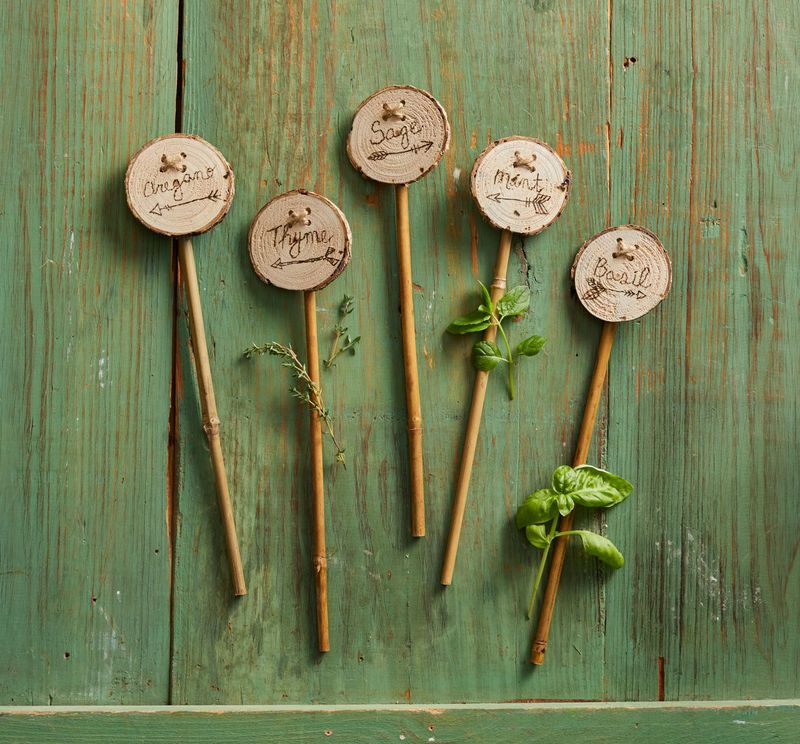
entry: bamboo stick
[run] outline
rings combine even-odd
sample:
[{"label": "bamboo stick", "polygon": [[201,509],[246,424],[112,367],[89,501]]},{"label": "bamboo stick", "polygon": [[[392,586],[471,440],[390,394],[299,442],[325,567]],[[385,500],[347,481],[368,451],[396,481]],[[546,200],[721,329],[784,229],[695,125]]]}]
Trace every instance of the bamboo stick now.
[{"label": "bamboo stick", "polygon": [[[590,384],[573,460],[573,468],[586,463],[594,427],[607,373],[609,360],[617,324],[613,322],[604,322],[597,351],[595,365]],[[538,665],[543,664],[554,610],[555,602],[565,559],[569,534],[556,540],[539,618],[535,633],[531,651],[531,663]],[[573,527],[574,511],[559,520],[558,532],[568,531]]]},{"label": "bamboo stick", "polygon": [[220,421],[217,411],[200,299],[194,254],[190,238],[183,237],[178,239],[180,269],[187,298],[191,331],[200,397],[203,425],[209,445],[228,558],[235,596],[247,595],[247,591],[242,564],[220,439]]},{"label": "bamboo stick", "polygon": [[422,421],[415,335],[408,200],[408,185],[398,185],[395,190],[396,202],[396,215],[397,247],[399,263],[400,298],[402,338],[406,395],[408,441],[411,485],[411,513],[412,535],[418,538],[425,535],[424,475],[423,464],[422,437]]},{"label": "bamboo stick", "polygon": [[[312,501],[313,523],[313,561],[316,589],[316,609],[318,648],[320,652],[328,652],[330,648],[327,597],[327,565],[325,531],[323,455],[322,427],[319,415],[316,410],[311,409],[310,416],[312,487],[313,497]],[[313,290],[304,292],[307,361],[309,375],[314,383],[319,387],[320,375],[316,315],[316,295]]]},{"label": "bamboo stick", "polygon": [[[452,509],[450,530],[441,575],[441,584],[445,586],[451,585],[452,581],[475,453],[481,423],[489,372],[478,370],[476,374],[471,405],[464,442],[455,498]],[[512,232],[503,229],[494,270],[494,277],[491,284],[491,297],[493,305],[502,297],[506,288],[506,278],[512,240]],[[498,327],[491,325],[484,331],[484,340],[495,342]]]}]

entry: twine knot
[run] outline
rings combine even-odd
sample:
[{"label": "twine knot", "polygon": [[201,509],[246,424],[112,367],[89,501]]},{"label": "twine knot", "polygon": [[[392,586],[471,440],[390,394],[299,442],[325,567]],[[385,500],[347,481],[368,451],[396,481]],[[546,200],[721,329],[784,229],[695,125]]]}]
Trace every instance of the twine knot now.
[{"label": "twine knot", "polygon": [[532,153],[528,156],[523,155],[520,151],[515,151],[514,156],[516,156],[512,167],[526,168],[533,172],[536,170],[533,164],[536,159],[536,154]]},{"label": "twine knot", "polygon": [[630,261],[634,261],[634,250],[639,248],[639,244],[634,244],[633,247],[626,246],[622,238],[621,237],[616,239],[616,250],[612,254],[612,258],[625,258]]},{"label": "twine knot", "polygon": [[389,119],[398,119],[403,122],[406,118],[405,114],[400,113],[401,109],[403,109],[406,101],[401,99],[398,103],[389,103],[387,102],[383,103],[383,108],[384,112],[382,116],[383,120],[385,121]]},{"label": "twine knot", "polygon": [[162,154],[161,159],[162,166],[159,169],[161,173],[171,170],[175,170],[179,172],[185,172],[187,168],[186,164],[182,163],[181,161],[186,158],[186,153],[182,152],[172,155]]},{"label": "twine knot", "polygon": [[289,225],[294,226],[301,223],[304,226],[308,226],[312,223],[308,216],[311,214],[311,209],[307,207],[299,213],[289,209],[288,216],[289,214]]}]

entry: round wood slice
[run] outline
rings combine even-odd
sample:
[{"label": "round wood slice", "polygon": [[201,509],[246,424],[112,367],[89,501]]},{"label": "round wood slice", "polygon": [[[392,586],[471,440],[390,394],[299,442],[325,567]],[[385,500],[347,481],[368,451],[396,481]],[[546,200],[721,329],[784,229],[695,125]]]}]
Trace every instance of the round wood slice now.
[{"label": "round wood slice", "polygon": [[251,224],[248,241],[251,261],[257,275],[265,282],[288,290],[318,290],[327,285],[341,273],[349,261],[352,238],[349,225],[343,213],[333,202],[315,193],[299,189],[275,197],[260,210]]},{"label": "round wood slice", "polygon": [[361,104],[355,115],[347,143],[347,153],[354,167],[366,177],[379,182],[398,185],[416,181],[435,167],[449,146],[450,130],[446,113],[437,100],[427,92],[411,86],[389,86],[374,93]]},{"label": "round wood slice", "polygon": [[126,172],[125,183],[128,205],[135,216],[151,230],[173,237],[198,234],[207,231],[221,220],[229,209],[234,193],[234,176],[229,164],[218,150],[200,137],[184,134],[170,134],[152,140],[133,156]]},{"label": "round wood slice", "polygon": [[569,195],[571,176],[562,160],[548,144],[530,137],[515,136],[498,140],[487,147],[476,160],[471,175],[472,192],[482,214],[496,227],[516,233],[532,235],[541,232],[560,216]]},{"label": "round wood slice", "polygon": [[577,254],[572,269],[577,295],[584,306],[591,314],[605,321],[614,322],[633,320],[642,316],[658,305],[669,294],[672,278],[671,261],[659,239],[647,229],[634,225],[625,225],[606,229],[589,239]]}]

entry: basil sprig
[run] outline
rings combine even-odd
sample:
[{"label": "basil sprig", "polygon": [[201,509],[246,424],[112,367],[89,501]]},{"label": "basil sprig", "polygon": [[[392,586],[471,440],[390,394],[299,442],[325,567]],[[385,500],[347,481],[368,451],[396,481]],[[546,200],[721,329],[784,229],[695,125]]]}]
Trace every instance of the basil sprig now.
[{"label": "basil sprig", "polygon": [[587,465],[574,468],[563,464],[555,470],[552,477],[551,487],[534,491],[518,508],[515,520],[518,529],[525,529],[525,535],[529,543],[543,552],[534,581],[527,614],[531,616],[550,550],[554,540],[564,535],[576,535],[580,537],[584,551],[615,569],[621,568],[624,563],[623,555],[609,539],[602,535],[586,530],[572,530],[561,532],[557,530],[559,517],[569,515],[577,505],[595,508],[609,508],[621,502],[631,494],[633,487],[628,481],[607,471]]}]

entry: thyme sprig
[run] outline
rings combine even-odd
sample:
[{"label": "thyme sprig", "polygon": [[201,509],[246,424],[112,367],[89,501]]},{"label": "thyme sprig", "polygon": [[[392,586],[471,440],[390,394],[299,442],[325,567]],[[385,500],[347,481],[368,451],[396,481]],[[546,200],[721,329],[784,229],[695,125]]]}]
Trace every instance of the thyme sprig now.
[{"label": "thyme sprig", "polygon": [[345,449],[339,444],[334,431],[332,412],[324,405],[321,387],[311,379],[305,366],[291,347],[272,341],[261,345],[253,344],[243,352],[244,356],[249,359],[257,355],[269,354],[283,359],[281,365],[291,370],[294,379],[297,383],[289,388],[292,396],[309,407],[317,413],[325,425],[325,429],[336,450],[336,461],[345,467]]},{"label": "thyme sprig", "polygon": [[334,361],[341,353],[348,351],[355,355],[355,346],[361,339],[361,335],[353,338],[348,334],[348,328],[342,325],[346,317],[354,311],[354,297],[345,295],[339,306],[339,320],[334,329],[335,335],[330,354],[328,358],[324,360],[325,368],[332,368]]}]

